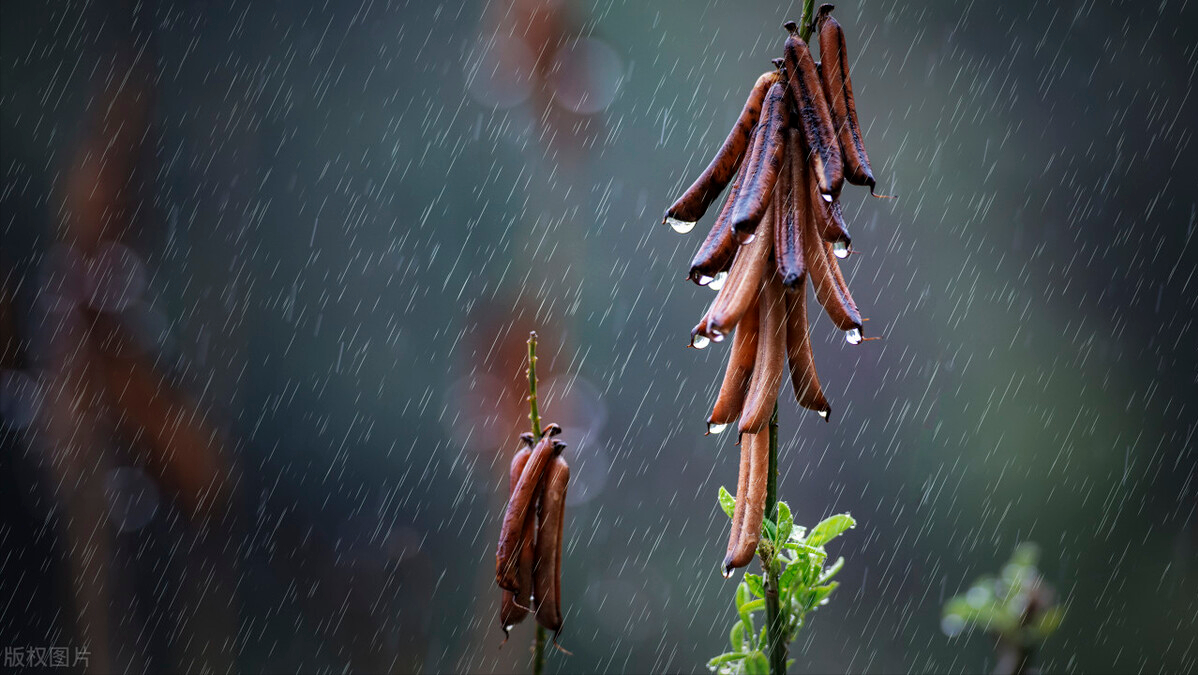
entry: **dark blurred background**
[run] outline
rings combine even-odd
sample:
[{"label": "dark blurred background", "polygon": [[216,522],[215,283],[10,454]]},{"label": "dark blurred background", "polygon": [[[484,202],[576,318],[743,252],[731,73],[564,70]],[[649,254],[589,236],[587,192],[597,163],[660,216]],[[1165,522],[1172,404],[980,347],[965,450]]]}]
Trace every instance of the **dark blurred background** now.
[{"label": "dark blurred background", "polygon": [[[564,424],[573,471],[562,576],[567,623],[549,672],[703,672],[731,627],[733,584],[717,574],[728,528],[715,492],[736,482],[734,437],[702,435],[727,349],[686,350],[687,334],[712,296],[683,278],[707,223],[683,237],[658,224],[661,213],[718,148],[754,79],[781,52],[783,20],[799,17],[798,3],[500,1],[451,3],[367,2],[4,2],[0,24],[0,334],[0,648],[69,647],[75,671],[526,672],[527,624],[501,650],[492,564],[509,458],[525,425],[522,352],[529,329],[540,332],[544,418]],[[1067,617],[1041,654],[1045,671],[1191,671],[1198,667],[1198,410],[1195,96],[1198,8],[1181,3],[840,3],[861,120],[880,189],[902,198],[886,202],[853,188],[843,199],[857,250],[844,269],[877,340],[850,347],[822,316],[812,324],[818,368],[835,412],[828,425],[782,396],[782,494],[805,525],[846,509],[861,523],[831,546],[847,559],[841,586],[792,647],[799,672],[980,672],[995,664],[988,637],[942,633],[939,608],[980,574],[997,570],[1020,541],[1035,541]]]}]

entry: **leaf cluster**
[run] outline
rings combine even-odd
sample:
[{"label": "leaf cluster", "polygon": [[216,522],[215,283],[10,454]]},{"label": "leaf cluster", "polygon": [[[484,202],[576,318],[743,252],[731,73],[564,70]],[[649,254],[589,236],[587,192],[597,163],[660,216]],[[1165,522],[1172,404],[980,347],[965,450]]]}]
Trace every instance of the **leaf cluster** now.
[{"label": "leaf cluster", "polygon": [[[778,578],[779,620],[782,626],[783,644],[792,642],[804,624],[807,614],[826,604],[839,582],[831,580],[844,566],[843,556],[829,564],[825,544],[857,524],[848,513],[833,515],[809,530],[801,526],[795,526],[792,512],[786,502],[778,501],[776,520],[765,518],[758,551],[766,576],[746,573],[735,594],[736,620],[729,633],[730,650],[710,660],[708,668],[721,675],[768,673],[766,626],[763,619],[759,630],[756,614],[765,611],[767,594],[775,591],[767,588],[769,577]],[[734,513],[735,498],[722,486],[719,492],[719,504],[730,519]]]},{"label": "leaf cluster", "polygon": [[980,628],[1010,643],[1033,647],[1038,646],[1060,626],[1065,611],[1055,603],[1053,591],[1042,578],[1037,567],[1039,552],[1034,544],[1024,543],[1017,548],[998,576],[990,575],[979,577],[965,593],[949,599],[944,606],[941,625],[943,631],[952,638],[968,628]]}]

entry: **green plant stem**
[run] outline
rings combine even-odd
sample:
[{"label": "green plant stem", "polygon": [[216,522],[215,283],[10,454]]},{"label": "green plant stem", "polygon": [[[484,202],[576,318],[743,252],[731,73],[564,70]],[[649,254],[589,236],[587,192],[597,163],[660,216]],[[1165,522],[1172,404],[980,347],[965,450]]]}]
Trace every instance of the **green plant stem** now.
[{"label": "green plant stem", "polygon": [[[530,419],[533,435],[539,439],[542,432],[538,407],[536,367],[536,356],[537,336],[535,332],[531,330],[528,341],[528,353],[529,363],[527,371],[529,391],[530,413]],[[545,664],[545,649],[547,634],[544,628],[538,624],[536,627],[533,648],[533,660],[532,669],[533,675],[542,675]]]},{"label": "green plant stem", "polygon": [[[775,546],[769,547],[770,554],[769,559],[762,558],[764,582],[767,631],[767,654],[771,675],[781,675],[785,673],[788,653],[779,596],[780,578],[780,566],[777,561],[778,549],[784,542],[774,542]],[[766,514],[774,523],[778,523],[777,496],[778,456],[778,407],[776,402],[768,425],[769,441],[769,463],[767,477]]]},{"label": "green plant stem", "polygon": [[805,42],[809,42],[813,30],[812,21],[814,17],[814,0],[805,0],[804,2],[802,14],[800,22],[800,36]]}]

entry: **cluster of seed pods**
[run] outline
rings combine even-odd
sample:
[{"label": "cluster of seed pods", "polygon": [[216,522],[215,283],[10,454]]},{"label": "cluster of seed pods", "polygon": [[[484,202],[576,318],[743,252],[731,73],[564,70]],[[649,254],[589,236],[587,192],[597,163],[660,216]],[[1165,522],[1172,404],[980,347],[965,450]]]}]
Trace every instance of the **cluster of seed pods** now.
[{"label": "cluster of seed pods", "polygon": [[558,634],[563,623],[560,599],[560,580],[565,501],[570,468],[561,454],[567,444],[553,438],[561,433],[561,426],[549,424],[538,440],[531,432],[521,435],[523,446],[511,461],[509,479],[509,501],[503,518],[496,559],[496,583],[503,591],[499,619],[505,635],[531,611],[540,625]]},{"label": "cluster of seed pods", "polygon": [[851,242],[838,198],[845,181],[873,189],[875,184],[856,115],[843,31],[831,14],[832,5],[822,5],[813,24],[819,36],[821,63],[815,62],[795,23],[788,22],[783,58],[774,60],[776,70],[759,76],[736,123],[714,159],[690,188],[667,210],[664,221],[680,233],[689,232],[730,182],[727,200],[691,263],[689,279],[718,290],[715,300],[691,334],[691,345],[700,349],[733,333],[731,350],[722,385],[707,424],[714,434],[737,421],[742,453],[732,534],[724,564],[725,574],[750,562],[756,550],[764,512],[768,457],[768,423],[787,369],[798,404],[828,420],[831,411],[815,370],[806,309],[806,286],[809,279],[818,302],[851,345],[864,340],[861,315],[840,270],[840,261],[851,253]]}]

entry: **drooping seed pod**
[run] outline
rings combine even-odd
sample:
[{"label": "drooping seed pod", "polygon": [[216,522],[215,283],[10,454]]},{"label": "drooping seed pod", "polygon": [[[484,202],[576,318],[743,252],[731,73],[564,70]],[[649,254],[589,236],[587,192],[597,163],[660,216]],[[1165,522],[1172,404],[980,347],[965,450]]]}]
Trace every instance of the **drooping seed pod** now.
[{"label": "drooping seed pod", "polygon": [[713,426],[730,424],[740,416],[753,371],[757,353],[758,331],[758,313],[756,309],[757,302],[755,298],[753,303],[736,326],[728,362],[719,393],[708,421],[709,428]]},{"label": "drooping seed pod", "polygon": [[776,274],[771,270],[764,282],[758,306],[759,322],[756,359],[739,424],[739,430],[742,434],[759,432],[767,426],[777,398],[785,367],[786,329],[784,290]]},{"label": "drooping seed pod", "polygon": [[789,107],[786,103],[785,86],[780,81],[772,86],[767,94],[760,124],[756,133],[755,144],[760,144],[760,154],[755,151],[731,215],[733,233],[742,244],[751,239],[771,202],[780,167],[783,159],[783,147],[785,143],[785,130],[789,121]]},{"label": "drooping seed pod", "polygon": [[736,558],[738,551],[746,507],[752,463],[752,448],[749,436],[740,437],[740,458],[738,468],[738,478],[735,496],[735,502],[728,544],[721,569],[722,573],[725,578],[729,577],[733,568],[731,564]]},{"label": "drooping seed pod", "polygon": [[707,328],[708,336],[718,342],[737,325],[759,292],[761,283],[769,262],[769,255],[772,249],[776,213],[773,207],[768,207],[756,234],[751,241],[740,246],[728,276],[720,290],[709,314]]},{"label": "drooping seed pod", "polygon": [[802,247],[802,226],[801,219],[808,211],[807,203],[808,197],[806,186],[795,183],[795,175],[801,175],[794,165],[804,161],[801,149],[800,132],[792,128],[787,130],[784,161],[775,198],[780,200],[780,208],[775,219],[775,259],[778,274],[784,286],[791,290],[805,280],[806,270]]},{"label": "drooping seed pod", "polygon": [[[517,568],[518,591],[503,590],[499,617],[501,626],[506,637],[512,627],[523,620],[528,613],[531,601],[532,581],[533,544],[535,536],[535,518],[526,518],[522,533],[521,541],[517,545]],[[524,433],[520,438],[527,444],[512,459],[509,470],[509,495],[513,494],[532,451],[529,446],[535,437],[530,433]]]},{"label": "drooping seed pod", "polygon": [[[749,473],[746,490],[742,492],[738,489],[736,499],[739,507],[743,499],[743,514],[734,550],[724,560],[723,568],[727,577],[731,569],[743,567],[749,564],[756,552],[763,522],[768,481],[769,463],[769,435],[768,428],[753,434],[746,434],[741,438],[742,447],[748,446]],[[742,450],[742,463],[746,460]]]},{"label": "drooping seed pod", "polygon": [[535,560],[533,567],[534,598],[536,619],[541,626],[556,633],[560,631],[563,623],[560,587],[565,502],[570,471],[567,462],[560,456],[556,456],[545,473],[540,501],[539,522],[537,530]]},{"label": "drooping seed pod", "polygon": [[543,473],[553,457],[558,456],[566,445],[554,439],[548,427],[533,450],[511,495],[503,520],[496,556],[496,583],[502,589],[518,593],[520,589],[518,575],[518,552],[526,521],[531,512]]},{"label": "drooping seed pod", "polygon": [[800,37],[795,22],[788,22],[784,25],[790,34],[784,45],[785,68],[788,76],[788,92],[796,112],[796,125],[802,131],[809,163],[819,183],[821,193],[831,200],[838,196],[842,188],[844,179],[841,152],[820,78],[806,42]]},{"label": "drooping seed pod", "polygon": [[786,293],[787,309],[787,356],[792,385],[796,399],[800,406],[815,411],[828,422],[830,415],[830,406],[822,389],[815,367],[806,308],[806,281],[800,283],[793,293]]},{"label": "drooping seed pod", "polygon": [[824,4],[818,10],[816,22],[819,38],[822,67],[820,72],[824,90],[843,154],[845,178],[851,183],[868,186],[872,193],[876,184],[865,148],[855,106],[843,29],[831,14],[834,5]]},{"label": "drooping seed pod", "polygon": [[769,72],[761,75],[752,89],[740,115],[722,146],[703,173],[667,211],[663,223],[673,220],[686,224],[692,224],[698,221],[728,183],[746,155],[753,130],[758,123],[763,103],[767,92],[779,79],[777,72]]},{"label": "drooping seed pod", "polygon": [[[816,228],[817,219],[812,213],[813,208],[819,205],[810,205],[808,212],[802,219],[804,226],[802,242],[808,277],[813,285],[816,297],[833,323],[841,330],[848,331],[854,329],[861,331],[861,318],[855,307],[848,304],[841,292],[832,267],[833,261],[829,261],[825,247],[830,246],[823,241]],[[804,174],[799,180],[811,180],[804,164],[799,167]]]},{"label": "drooping seed pod", "polygon": [[739,247],[731,228],[731,214],[742,184],[748,162],[742,162],[736,177],[731,186],[728,197],[707,237],[699,248],[691,263],[689,274],[690,281],[702,286],[709,284],[720,273],[729,270]]}]

